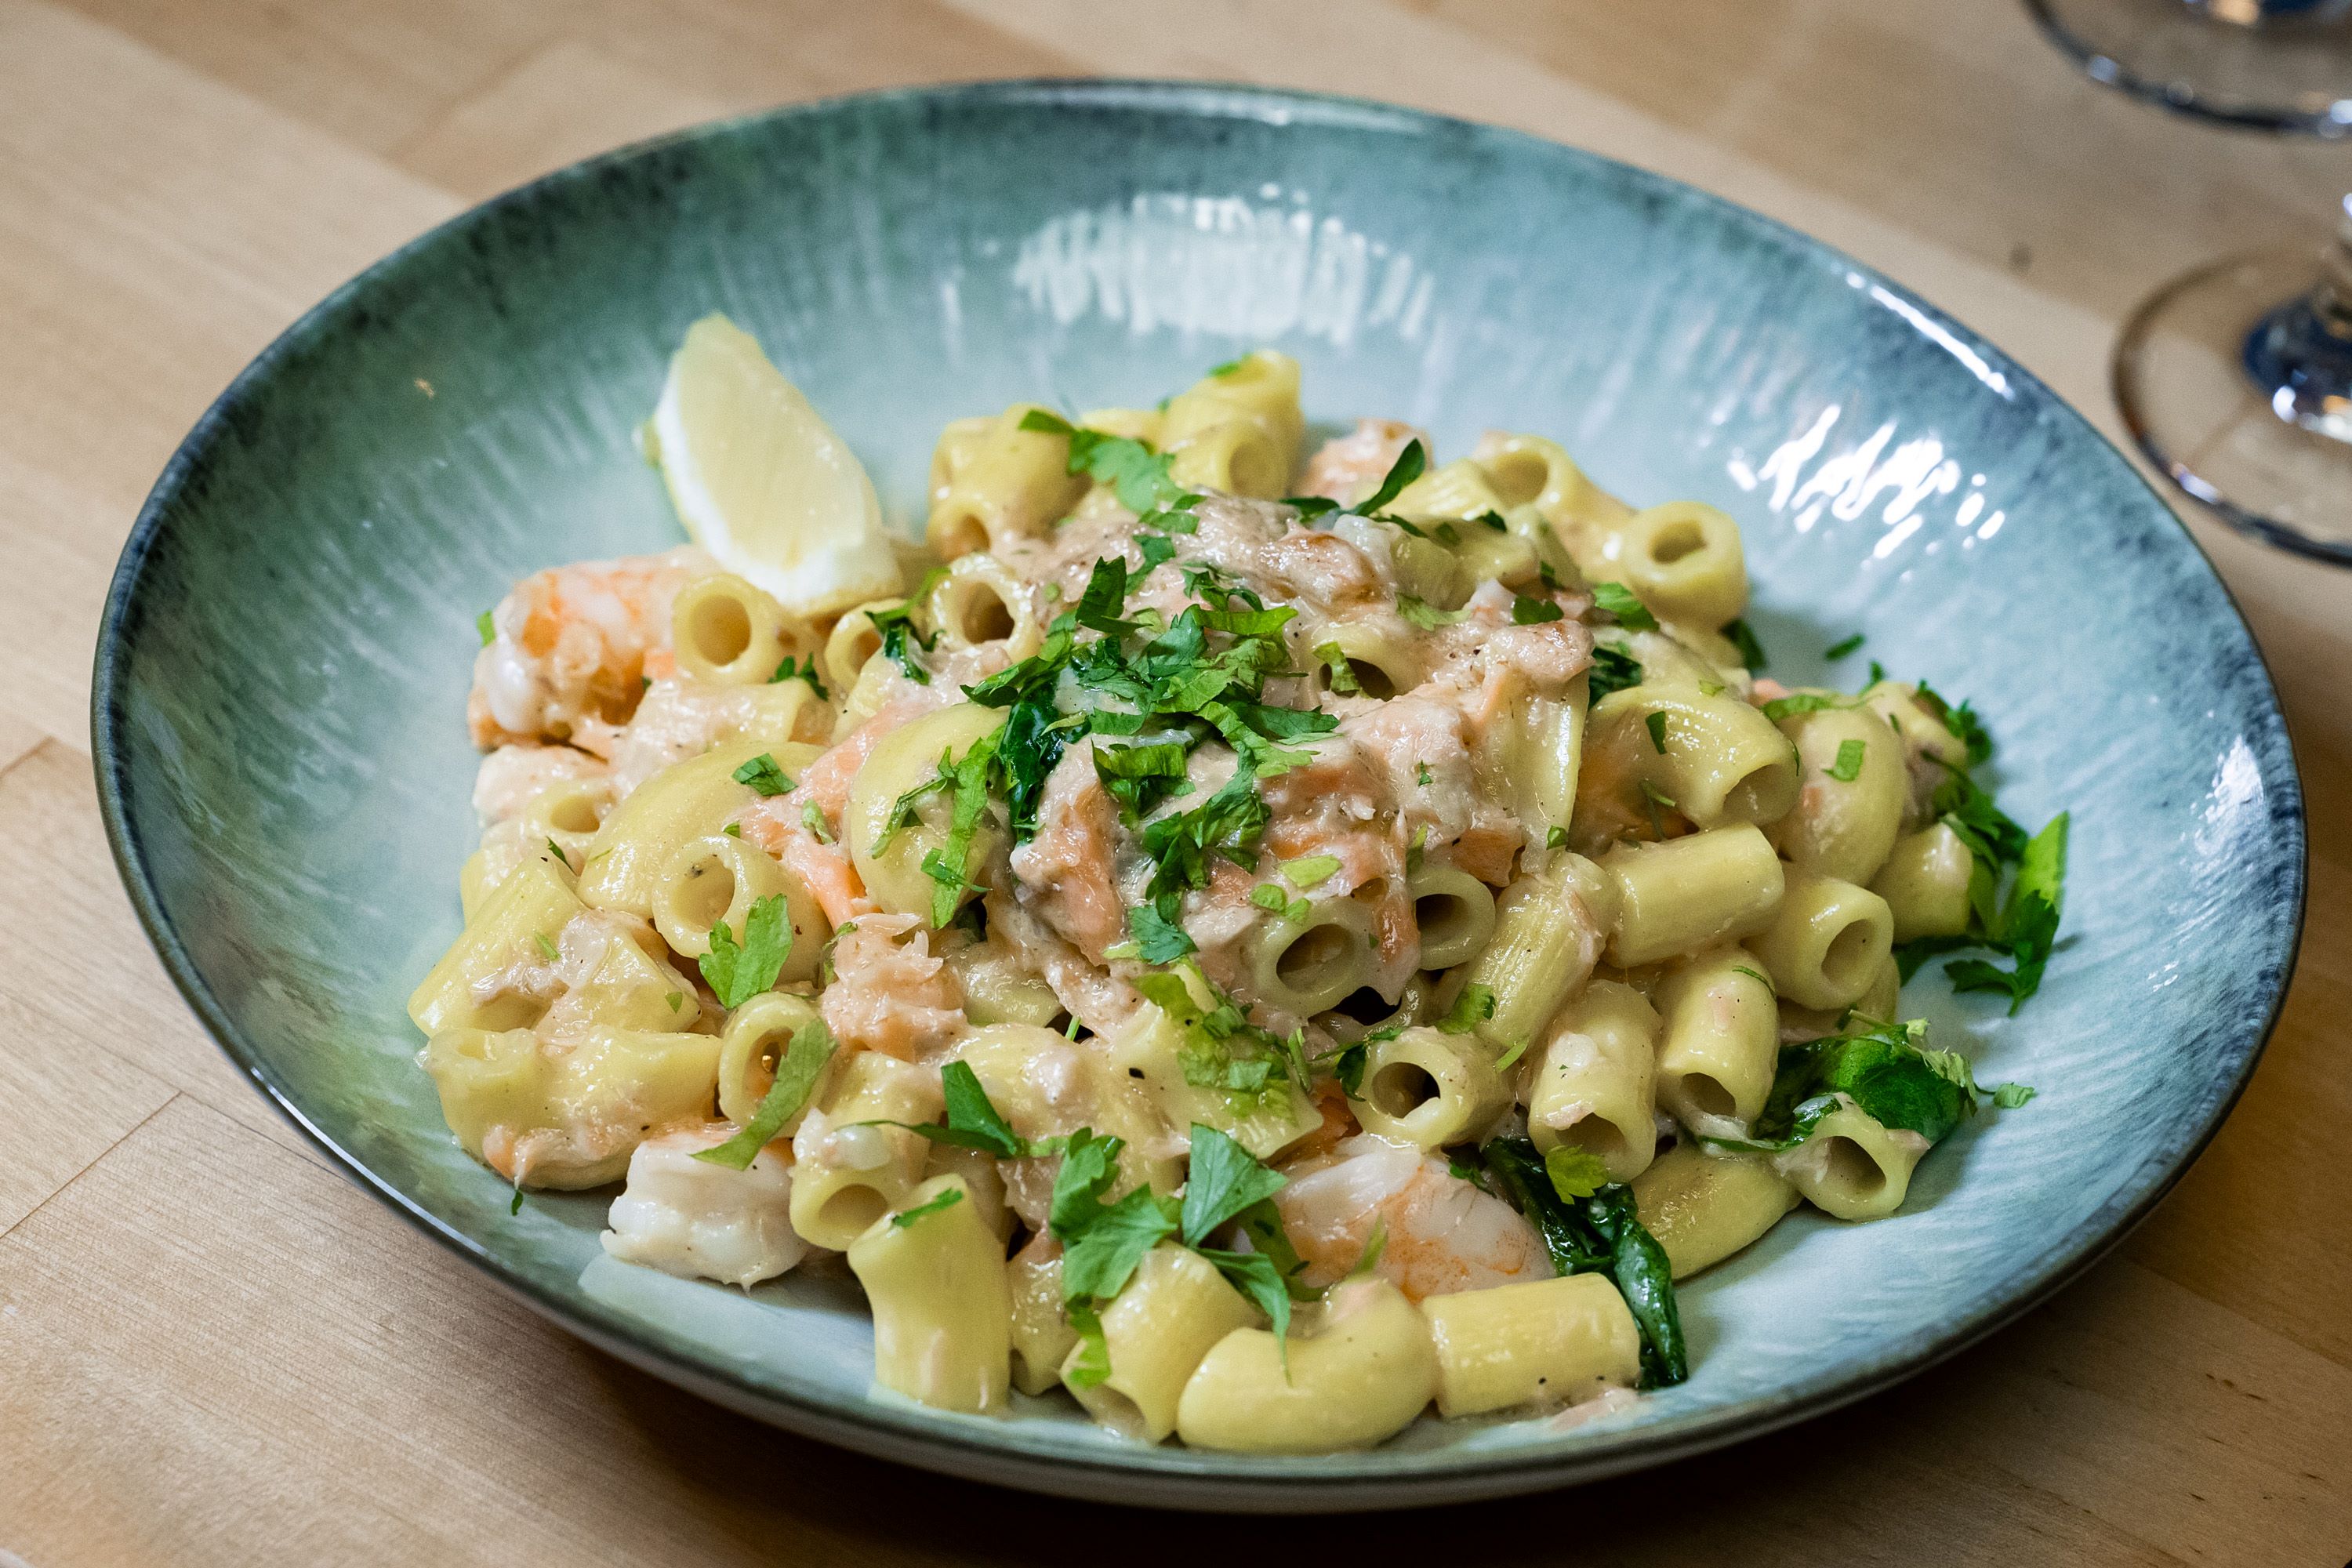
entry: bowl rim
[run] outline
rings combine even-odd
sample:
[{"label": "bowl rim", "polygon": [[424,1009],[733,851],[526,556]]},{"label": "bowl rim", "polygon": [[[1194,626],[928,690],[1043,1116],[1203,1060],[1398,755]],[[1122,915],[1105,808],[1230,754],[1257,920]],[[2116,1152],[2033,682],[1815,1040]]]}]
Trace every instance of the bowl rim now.
[{"label": "bowl rim", "polygon": [[[1356,97],[1219,81],[1032,78],[888,89],[780,105],[648,137],[544,174],[435,225],[348,279],[286,327],[219,395],[174,451],[140,510],[109,585],[95,651],[91,692],[92,761],[108,844],[134,911],[177,990],[238,1073],[345,1176],[517,1298],[587,1341],[673,1384],[747,1414],[876,1456],[1037,1491],[1119,1502],[1237,1510],[1333,1511],[1415,1506],[1504,1495],[1612,1475],[1712,1449],[1819,1415],[1895,1384],[1988,1337],[2070,1283],[2106,1254],[2167,1195],[2226,1121],[2263,1056],[2292,984],[2305,919],[2308,846],[2301,784],[2274,679],[2234,596],[2179,514],[2096,426],[2009,354],[1875,268],[1782,222],[1679,179],[1530,132]],[[789,121],[910,104],[969,105],[1047,112],[1102,109],[1451,136],[1593,164],[1641,188],[1709,208],[1711,216],[1863,279],[1943,350],[1989,367],[2113,455],[2212,579],[2261,679],[2252,733],[2273,829],[2269,836],[2294,900],[2281,949],[2263,954],[2276,978],[2257,1023],[2235,1027],[2238,1060],[2200,1125],[2148,1156],[2109,1200],[1958,1318],[1905,1335],[1866,1360],[1842,1360],[1734,1404],[1513,1456],[1390,1448],[1318,1457],[1233,1456],[1167,1447],[1070,1453],[1019,1439],[1025,1424],[997,1426],[855,1396],[844,1400],[750,1382],[722,1363],[656,1342],[644,1321],[585,1297],[567,1298],[534,1280],[373,1170],[310,1119],[236,1026],[164,910],[130,805],[126,627],[169,513],[249,395],[383,279],[455,234],[627,162]]]}]

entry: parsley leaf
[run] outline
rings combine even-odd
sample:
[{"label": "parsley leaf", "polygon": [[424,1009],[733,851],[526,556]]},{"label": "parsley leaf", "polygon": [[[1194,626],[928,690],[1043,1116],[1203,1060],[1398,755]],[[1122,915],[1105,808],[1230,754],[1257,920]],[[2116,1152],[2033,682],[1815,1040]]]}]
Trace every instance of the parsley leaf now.
[{"label": "parsley leaf", "polygon": [[1478,1025],[1495,1017],[1496,1000],[1494,991],[1485,984],[1473,982],[1466,984],[1445,1016],[1438,1020],[1435,1026],[1444,1033],[1461,1035],[1474,1032]]},{"label": "parsley leaf", "polygon": [[1296,923],[1303,923],[1311,912],[1311,906],[1307,900],[1288,898],[1277,885],[1271,883],[1262,883],[1252,889],[1249,900],[1252,905],[1269,911],[1280,919],[1285,919]]},{"label": "parsley leaf", "polygon": [[1049,1151],[1033,1145],[1015,1132],[992,1105],[972,1068],[960,1059],[943,1064],[941,1078],[947,1121],[945,1125],[898,1123],[931,1141],[977,1150],[1001,1159],[1023,1158]]},{"label": "parsley leaf", "polygon": [[1286,1185],[1286,1178],[1257,1161],[1238,1142],[1219,1130],[1196,1122],[1191,1127],[1191,1159],[1181,1214],[1181,1236],[1187,1244],[1198,1247],[1214,1230]]},{"label": "parsley leaf", "polygon": [[1926,682],[1922,680],[1916,685],[1916,695],[1922,705],[1942,721],[1948,731],[1965,744],[1967,766],[1973,768],[1989,760],[1994,748],[1991,738],[1968,701],[1953,706]]},{"label": "parsley leaf", "polygon": [[1400,616],[1411,624],[1426,630],[1434,630],[1441,626],[1459,623],[1467,617],[1468,610],[1445,611],[1434,608],[1414,595],[1400,593],[1397,603]]},{"label": "parsley leaf", "polygon": [[1637,659],[1626,648],[1610,644],[1595,644],[1589,678],[1589,700],[1595,704],[1613,692],[1643,683],[1644,672]]},{"label": "parsley leaf", "polygon": [[923,1204],[893,1215],[890,1223],[894,1228],[904,1229],[924,1217],[952,1206],[962,1200],[964,1194],[961,1188],[949,1187],[943,1189]]},{"label": "parsley leaf", "polygon": [[1148,902],[1129,910],[1130,926],[1141,962],[1158,966],[1171,963],[1195,952],[1197,947],[1187,932],[1172,919],[1163,915],[1155,904]]},{"label": "parsley leaf", "polygon": [[1328,674],[1328,682],[1329,689],[1337,695],[1357,695],[1361,689],[1360,684],[1339,643],[1334,640],[1318,646],[1313,650],[1315,657],[1322,662]]},{"label": "parsley leaf", "polygon": [[1991,1091],[1993,1101],[1997,1108],[2003,1110],[2018,1109],[2036,1097],[2037,1090],[2030,1086],[2013,1082],[1997,1085]]},{"label": "parsley leaf", "polygon": [[1858,739],[1848,739],[1841,742],[1832,765],[1826,770],[1827,776],[1840,783],[1852,783],[1857,778],[1865,759],[1867,743]]},{"label": "parsley leaf", "polygon": [[1297,858],[1284,863],[1280,868],[1281,876],[1294,887],[1301,890],[1309,890],[1320,885],[1341,868],[1341,863],[1336,856],[1322,854]]},{"label": "parsley leaf", "polygon": [[1521,626],[1549,623],[1562,619],[1564,612],[1557,603],[1548,599],[1538,599],[1521,595],[1515,597],[1512,612],[1513,624]]},{"label": "parsley leaf", "polygon": [[1291,1289],[1272,1258],[1259,1251],[1244,1252],[1198,1247],[1193,1249],[1218,1268],[1231,1284],[1265,1312],[1281,1344],[1286,1364],[1286,1334],[1291,1317]]},{"label": "parsley leaf", "polygon": [[1427,464],[1427,453],[1422,442],[1417,438],[1409,442],[1394,462],[1380,486],[1371,496],[1349,510],[1359,515],[1375,517],[1405,489],[1422,475]]},{"label": "parsley leaf", "polygon": [[773,1081],[750,1121],[725,1142],[696,1153],[695,1158],[740,1171],[748,1168],[759,1152],[806,1103],[837,1046],[835,1038],[822,1020],[814,1020],[796,1030],[778,1060]]},{"label": "parsley leaf", "polygon": [[1108,1299],[1117,1295],[1151,1248],[1175,1232],[1178,1223],[1170,1211],[1171,1202],[1158,1197],[1148,1185],[1140,1185],[1112,1205],[1100,1207],[1093,1220],[1075,1237],[1065,1240],[1063,1275],[1065,1294]]},{"label": "parsley leaf", "polygon": [[762,797],[771,797],[786,793],[794,787],[793,782],[782,773],[772,753],[762,752],[739,766],[731,775],[735,782],[747,785]]},{"label": "parsley leaf", "polygon": [[830,845],[836,842],[829,830],[822,808],[812,799],[804,804],[802,814],[802,825],[820,844]]},{"label": "parsley leaf", "polygon": [[1168,795],[1189,787],[1186,772],[1187,746],[1176,742],[1109,746],[1097,742],[1092,752],[1097,776],[1106,794],[1118,805],[1122,818],[1132,829]]},{"label": "parsley leaf", "polygon": [[1244,354],[1227,361],[1211,368],[1206,374],[1208,378],[1223,378],[1244,367],[1248,362],[1248,355]]},{"label": "parsley leaf", "polygon": [[1157,455],[1143,442],[1077,426],[1041,410],[1030,410],[1019,423],[1022,430],[1066,436],[1069,445],[1067,471],[1072,474],[1084,473],[1113,489],[1122,505],[1138,515],[1185,507],[1199,499],[1169,478],[1170,456]]},{"label": "parsley leaf", "polygon": [[1801,691],[1780,698],[1771,700],[1761,705],[1761,711],[1767,719],[1776,723],[1791,717],[1820,711],[1859,706],[1856,701],[1833,693],[1812,691]]},{"label": "parsley leaf", "polygon": [[1567,829],[1556,825],[1547,827],[1545,845],[1547,850],[1557,850],[1566,847],[1569,840]]},{"label": "parsley leaf", "polygon": [[[1248,1022],[1243,1009],[1189,962],[1182,970],[1149,973],[1135,977],[1134,987],[1181,1031],[1185,1040],[1177,1056],[1185,1080],[1192,1087],[1215,1089],[1249,1100],[1263,1095],[1287,1074],[1286,1044],[1269,1031]],[[1211,1004],[1203,1008],[1187,977],[1211,996]]]},{"label": "parsley leaf", "polygon": [[1825,649],[1823,656],[1825,659],[1834,661],[1844,658],[1858,650],[1865,643],[1865,634],[1857,632]]},{"label": "parsley leaf", "polygon": [[1644,718],[1644,727],[1657,754],[1664,754],[1667,724],[1665,712],[1654,710]]},{"label": "parsley leaf", "polygon": [[544,840],[549,850],[568,869],[579,869],[572,867],[564,851],[551,837]]},{"label": "parsley leaf", "polygon": [[731,1010],[773,987],[792,948],[792,931],[784,894],[773,894],[755,900],[745,917],[745,935],[740,947],[724,920],[711,929],[709,950],[699,960],[700,972],[724,1006]]},{"label": "parsley leaf", "polygon": [[1072,1300],[1065,1303],[1065,1315],[1079,1339],[1078,1353],[1063,1373],[1066,1380],[1075,1389],[1093,1388],[1108,1379],[1112,1372],[1106,1335],[1097,1312],[1090,1302]]},{"label": "parsley leaf", "polygon": [[481,646],[488,647],[495,640],[496,635],[492,611],[485,610],[478,616],[476,624]]},{"label": "parsley leaf", "polygon": [[1722,634],[1734,644],[1745,666],[1751,673],[1761,672],[1769,666],[1766,653],[1753,630],[1743,618],[1736,618],[1722,628]]},{"label": "parsley leaf", "polygon": [[1632,631],[1657,630],[1659,625],[1654,614],[1623,584],[1614,582],[1598,582],[1591,584],[1596,608],[1612,616],[1620,625]]},{"label": "parsley leaf", "polygon": [[915,658],[906,645],[910,637],[927,652],[936,645],[937,633],[927,637],[913,626],[914,606],[929,584],[929,576],[923,585],[898,606],[869,610],[865,614],[881,638],[881,654],[897,663],[908,679],[918,685],[929,685],[929,671]]},{"label": "parsley leaf", "polygon": [[797,661],[788,654],[769,679],[768,684],[777,684],[792,679],[801,679],[810,686],[814,695],[821,700],[830,700],[830,693],[819,676],[815,658],[812,654],[804,660]]},{"label": "parsley leaf", "polygon": [[2062,813],[2022,847],[2018,875],[1987,944],[2007,952],[2015,963],[2007,972],[1981,960],[1954,960],[1945,970],[1957,992],[1987,991],[2009,995],[2011,1016],[2037,991],[2053,948],[2062,909],[2070,814]]},{"label": "parsley leaf", "polygon": [[1550,1184],[1560,1198],[1571,1201],[1591,1197],[1610,1182],[1605,1165],[1598,1155],[1573,1144],[1561,1143],[1549,1149],[1544,1154],[1544,1167]]}]

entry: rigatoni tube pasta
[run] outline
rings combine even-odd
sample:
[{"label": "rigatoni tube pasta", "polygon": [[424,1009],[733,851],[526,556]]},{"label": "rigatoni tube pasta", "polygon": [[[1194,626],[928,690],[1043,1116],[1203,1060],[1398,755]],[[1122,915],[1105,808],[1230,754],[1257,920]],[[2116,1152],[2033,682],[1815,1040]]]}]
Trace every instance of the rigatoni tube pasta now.
[{"label": "rigatoni tube pasta", "polygon": [[984,1222],[962,1178],[947,1174],[913,1188],[899,1212],[878,1217],[847,1247],[847,1261],[865,1290],[875,1323],[876,1380],[885,1387],[936,1407],[978,1414],[1003,1408],[1009,1398],[1012,1305],[1002,1242]]},{"label": "rigatoni tube pasta", "polygon": [[1234,1329],[1213,1346],[1187,1381],[1178,1405],[1178,1431],[1191,1446],[1240,1452],[1277,1453],[1319,1452],[1369,1446],[1393,1435],[1422,1411],[1436,1392],[1437,1363],[1428,1323],[1410,1301],[1384,1279],[1348,1280],[1332,1290],[1319,1332],[1292,1341],[1286,1349],[1267,1330]]},{"label": "rigatoni tube pasta", "polygon": [[1922,685],[1879,679],[1857,695],[1777,687],[1746,624],[1747,554],[1731,518],[1696,500],[1628,506],[1545,435],[1491,433],[1465,458],[1401,422],[1370,418],[1308,451],[1297,362],[1270,349],[1239,353],[1172,394],[1070,416],[1026,401],[950,422],[931,455],[921,549],[890,542],[863,468],[744,333],[706,320],[675,363],[652,442],[698,548],[535,573],[485,616],[467,722],[488,755],[474,791],[483,833],[458,876],[464,925],[408,999],[447,1124],[462,1148],[517,1189],[628,1184],[614,1206],[607,1257],[744,1286],[840,1252],[872,1310],[879,1387],[949,1411],[996,1414],[1021,1394],[1059,1400],[1135,1441],[1298,1454],[1378,1444],[1420,1416],[1544,1410],[1689,1371],[1670,1282],[1751,1244],[1799,1201],[1858,1220],[1902,1205],[1916,1159],[1982,1100],[1961,1063],[1900,1022],[1900,941],[1994,943],[1961,977],[2021,996],[2050,966],[2064,832],[2010,824],[1969,773],[1990,742],[1973,710]]}]

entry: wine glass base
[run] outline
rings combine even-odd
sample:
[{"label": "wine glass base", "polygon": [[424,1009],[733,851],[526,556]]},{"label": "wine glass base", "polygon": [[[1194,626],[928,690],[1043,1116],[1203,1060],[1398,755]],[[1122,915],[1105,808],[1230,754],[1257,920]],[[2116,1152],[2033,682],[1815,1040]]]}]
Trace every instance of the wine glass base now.
[{"label": "wine glass base", "polygon": [[[2095,79],[2170,110],[2241,126],[2333,137],[2352,135],[2352,5],[2344,0],[2270,0],[2266,6],[2248,0],[2025,0],[2045,34]],[[2259,20],[2232,19],[2259,12]]]},{"label": "wine glass base", "polygon": [[2234,258],[2188,276],[2149,299],[2124,325],[2114,364],[2115,395],[2125,423],[2144,453],[2182,489],[2242,531],[2314,558],[2352,566],[2352,442],[2328,435],[2330,411],[2255,379],[2248,366],[2258,363],[2281,310],[2311,295],[2318,268],[2312,252],[2303,250]]}]

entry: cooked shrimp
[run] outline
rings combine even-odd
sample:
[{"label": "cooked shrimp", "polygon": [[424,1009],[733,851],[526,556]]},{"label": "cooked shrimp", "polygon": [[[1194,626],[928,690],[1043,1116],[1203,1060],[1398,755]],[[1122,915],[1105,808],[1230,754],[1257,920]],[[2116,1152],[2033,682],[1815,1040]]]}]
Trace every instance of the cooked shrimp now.
[{"label": "cooked shrimp", "polygon": [[671,603],[688,580],[718,571],[715,560],[690,545],[663,554],[562,565],[522,580],[492,611],[493,639],[478,654],[467,716],[474,741],[484,749],[512,741],[570,739],[592,751],[608,750],[615,728],[633,713],[647,679],[670,672]]},{"label": "cooked shrimp", "polygon": [[532,798],[555,784],[576,779],[602,779],[608,772],[605,763],[571,746],[526,743],[501,744],[484,757],[478,772],[472,804],[483,826],[488,826],[518,816]]},{"label": "cooked shrimp", "polygon": [[1308,1263],[1305,1277],[1310,1284],[1329,1285],[1356,1267],[1370,1244],[1376,1223],[1384,1222],[1386,1240],[1375,1268],[1415,1301],[1431,1295],[1481,1289],[1550,1275],[1549,1260],[1534,1229],[1507,1203],[1450,1173],[1445,1164],[1412,1147],[1364,1133],[1339,1143],[1334,1151],[1285,1166],[1290,1182],[1274,1196],[1288,1236]]},{"label": "cooked shrimp", "polygon": [[714,1123],[677,1129],[644,1142],[631,1154],[625,1192],[611,1205],[608,1228],[599,1238],[605,1252],[624,1261],[646,1264],[677,1275],[745,1287],[790,1270],[810,1249],[789,1224],[792,1165],[782,1151],[763,1149],[743,1171],[693,1157],[734,1135],[732,1124]]},{"label": "cooked shrimp", "polygon": [[1385,477],[1410,442],[1419,438],[1429,451],[1429,440],[1423,433],[1401,421],[1363,418],[1350,434],[1327,441],[1308,462],[1303,482],[1303,494],[1326,497],[1346,506],[1370,493]]},{"label": "cooked shrimp", "polygon": [[916,1060],[943,1047],[966,1027],[961,989],[951,971],[929,951],[928,929],[919,915],[867,913],[836,931],[833,958],[835,979],[821,994],[820,1007],[824,1022],[845,1044],[875,1049],[903,1060]]}]

